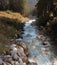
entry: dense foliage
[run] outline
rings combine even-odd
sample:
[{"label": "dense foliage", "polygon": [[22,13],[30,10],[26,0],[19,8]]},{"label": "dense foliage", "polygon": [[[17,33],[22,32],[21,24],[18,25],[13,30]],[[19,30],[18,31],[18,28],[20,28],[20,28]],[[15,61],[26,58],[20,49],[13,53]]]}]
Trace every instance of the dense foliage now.
[{"label": "dense foliage", "polygon": [[57,43],[57,1],[55,0],[39,0],[36,6],[37,8],[37,21],[36,22],[39,27],[43,27],[41,28],[46,30],[44,32],[49,35],[54,42]]},{"label": "dense foliage", "polygon": [[27,0],[0,0],[0,10],[11,10],[17,12],[19,12],[25,16],[26,15],[28,15],[29,11]]}]

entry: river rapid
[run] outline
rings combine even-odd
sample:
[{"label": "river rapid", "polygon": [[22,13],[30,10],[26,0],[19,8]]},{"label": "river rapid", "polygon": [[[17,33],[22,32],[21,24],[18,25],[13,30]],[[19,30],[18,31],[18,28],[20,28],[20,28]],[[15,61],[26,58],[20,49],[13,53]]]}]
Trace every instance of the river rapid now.
[{"label": "river rapid", "polygon": [[[35,19],[29,20],[28,22],[26,22],[24,27],[24,31],[23,32],[24,32],[24,34],[22,34],[23,39],[20,38],[16,39],[17,40],[17,44],[14,38],[13,41],[10,42],[13,43],[13,46],[10,44],[9,45],[6,44],[6,45],[4,44],[4,47],[3,48],[6,46],[6,47],[9,47],[9,45],[11,45],[10,49],[12,48],[13,50],[12,51],[14,51],[14,53],[12,52],[13,54],[12,56],[10,55],[11,52],[9,51],[8,53],[10,57],[12,59],[12,56],[14,56],[13,58],[17,59],[16,58],[19,58],[19,61],[22,56],[19,58],[19,57],[17,53],[15,53],[15,51],[17,52],[21,55],[24,53],[19,45],[19,47],[16,45],[21,44],[23,46],[21,43],[24,43],[25,42],[25,46],[24,47],[26,47],[27,44],[28,49],[26,48],[26,52],[25,52],[26,55],[26,52],[28,52],[29,54],[28,54],[29,56],[27,57],[24,56],[24,61],[27,58],[26,63],[27,63],[27,65],[57,65],[57,55],[56,56],[57,52],[56,52],[57,50],[56,49],[54,49],[54,47],[52,47],[52,45],[50,44],[50,38],[48,38],[47,36],[45,36],[43,34],[40,34],[40,32],[36,25],[33,24],[36,20]],[[20,65],[21,60],[20,62],[18,61],[15,62],[15,60],[14,60],[14,63],[16,63],[16,64],[8,64],[5,61],[7,59],[7,61],[10,60],[7,58],[8,56],[7,54],[5,60],[3,60],[2,58],[0,58],[0,65],[2,65],[3,62],[6,63],[6,65]],[[27,63],[27,60],[33,63],[32,64],[29,64]],[[2,55],[0,57],[4,57],[4,55]],[[23,64],[23,60],[21,65],[25,65]],[[16,50],[19,49],[19,51]],[[22,54],[19,53],[22,52]],[[16,57],[17,55],[18,57]],[[16,55],[13,55],[16,54]],[[20,42],[20,41],[22,41]],[[3,45],[1,44],[3,46]],[[12,61],[13,62],[13,60]],[[36,62],[34,63],[34,62]],[[19,41],[19,42],[18,41]],[[3,51],[3,50],[2,50]],[[28,50],[28,51],[27,51]],[[10,52],[10,53],[9,52]],[[0,53],[1,54],[1,53]],[[21,59],[22,60],[22,59]],[[10,61],[11,61],[11,60]],[[35,64],[36,63],[36,64]],[[5,64],[4,65],[5,65]]]},{"label": "river rapid", "polygon": [[[42,35],[39,35],[39,31],[35,25],[32,25],[33,22],[35,22],[35,19],[32,20],[29,20],[29,21],[25,23],[24,30],[24,34],[21,36],[23,36],[23,40],[26,42],[29,49],[29,54],[30,54],[29,58],[31,58],[39,65],[57,65],[57,60],[54,55],[52,51],[50,49],[51,45],[50,44],[47,45],[49,46],[46,46],[42,44],[44,42],[42,41],[38,38]],[[44,40],[48,42],[48,43],[50,43],[49,40],[51,39],[47,38]]]}]

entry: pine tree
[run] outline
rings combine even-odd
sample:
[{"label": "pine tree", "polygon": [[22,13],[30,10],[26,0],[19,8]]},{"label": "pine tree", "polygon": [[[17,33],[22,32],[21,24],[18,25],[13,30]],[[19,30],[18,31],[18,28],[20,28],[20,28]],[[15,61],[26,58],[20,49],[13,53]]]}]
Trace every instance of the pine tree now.
[{"label": "pine tree", "polygon": [[42,30],[45,29],[44,31],[46,35],[47,34],[48,34],[52,41],[53,42],[55,42],[54,46],[55,45],[56,47],[57,43],[57,29],[56,31],[57,27],[57,0],[39,0],[36,6],[37,8],[37,19],[38,17],[36,24],[37,22],[37,24],[40,28],[42,25]]},{"label": "pine tree", "polygon": [[10,4],[10,9],[14,11],[19,12],[24,15],[27,15],[29,11],[28,6],[28,4],[26,0],[9,0]]},{"label": "pine tree", "polygon": [[39,16],[47,16],[45,15],[49,14],[50,11],[54,11],[52,10],[53,8],[53,0],[39,0],[36,6],[37,7],[38,15]]},{"label": "pine tree", "polygon": [[26,15],[28,15],[29,11],[28,3],[27,0],[0,0],[0,10],[9,10],[7,9],[17,12],[19,12],[25,16]]}]

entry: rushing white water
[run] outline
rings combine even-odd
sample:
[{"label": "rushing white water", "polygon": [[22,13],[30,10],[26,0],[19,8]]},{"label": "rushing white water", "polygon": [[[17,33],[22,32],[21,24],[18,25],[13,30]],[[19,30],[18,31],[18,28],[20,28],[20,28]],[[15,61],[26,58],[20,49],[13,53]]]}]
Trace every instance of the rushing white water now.
[{"label": "rushing white water", "polygon": [[[23,40],[28,43],[28,47],[30,52],[30,58],[33,58],[36,62],[38,65],[55,65],[57,64],[52,64],[52,54],[50,50],[49,51],[49,47],[46,48],[43,44],[42,46],[42,42],[36,37],[38,36],[36,26],[32,26],[31,23],[32,23],[36,20],[34,19],[35,20],[30,20],[27,22],[25,24],[23,38]],[[56,60],[56,62],[57,62],[57,61]]]},{"label": "rushing white water", "polygon": [[[42,44],[42,43],[37,37],[37,32],[36,27],[31,25],[31,23],[35,21],[35,19],[33,20],[28,21],[30,22],[26,22],[24,29],[25,30],[23,36],[23,40],[28,43],[28,47],[30,52],[30,57],[34,59],[35,61],[36,59],[37,64],[40,65],[51,65],[51,55],[50,51],[47,51],[47,54],[46,51],[45,53],[46,49]],[[49,49],[48,47],[47,49]]]}]

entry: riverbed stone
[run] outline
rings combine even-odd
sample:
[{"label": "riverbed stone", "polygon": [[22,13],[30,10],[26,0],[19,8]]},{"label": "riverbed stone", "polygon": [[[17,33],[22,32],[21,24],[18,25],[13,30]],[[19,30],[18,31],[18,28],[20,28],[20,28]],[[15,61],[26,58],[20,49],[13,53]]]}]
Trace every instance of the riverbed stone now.
[{"label": "riverbed stone", "polygon": [[43,41],[47,38],[46,37],[42,35],[38,35],[37,38],[42,41]]},{"label": "riverbed stone", "polygon": [[22,42],[22,39],[20,38],[15,40],[17,41],[15,42]]},{"label": "riverbed stone", "polygon": [[12,57],[9,55],[5,55],[3,59],[5,63],[6,62],[11,62],[12,61]]},{"label": "riverbed stone", "polygon": [[29,65],[37,65],[37,63],[32,63],[34,62],[27,64]]},{"label": "riverbed stone", "polygon": [[22,48],[23,46],[24,52],[26,55],[27,57],[29,54],[28,48],[26,44],[27,43],[21,42],[20,45]]},{"label": "riverbed stone", "polygon": [[28,58],[28,63],[29,61],[28,65],[37,65],[36,59],[35,61],[34,58]]},{"label": "riverbed stone", "polygon": [[4,64],[3,63],[3,61],[0,57],[0,65]]},{"label": "riverbed stone", "polygon": [[49,46],[49,42],[45,41],[44,40],[43,45],[48,46]]},{"label": "riverbed stone", "polygon": [[1,58],[0,60],[0,64],[7,65],[29,65],[27,64],[28,60],[28,56],[27,58],[28,53],[28,49],[26,43],[25,43],[22,41],[18,41],[19,43],[19,45],[16,41],[16,40],[11,39],[11,40],[8,47],[9,47],[6,51],[5,49],[5,53],[2,60]]},{"label": "riverbed stone", "polygon": [[20,47],[17,52],[19,54],[17,55],[21,57],[20,58],[24,61],[22,62],[26,62],[27,58],[26,54],[24,53],[24,49],[23,51]]},{"label": "riverbed stone", "polygon": [[17,40],[19,41],[16,42],[17,46],[19,46],[23,48],[24,52],[26,55],[27,56],[29,56],[29,53],[27,44],[25,42]]}]

